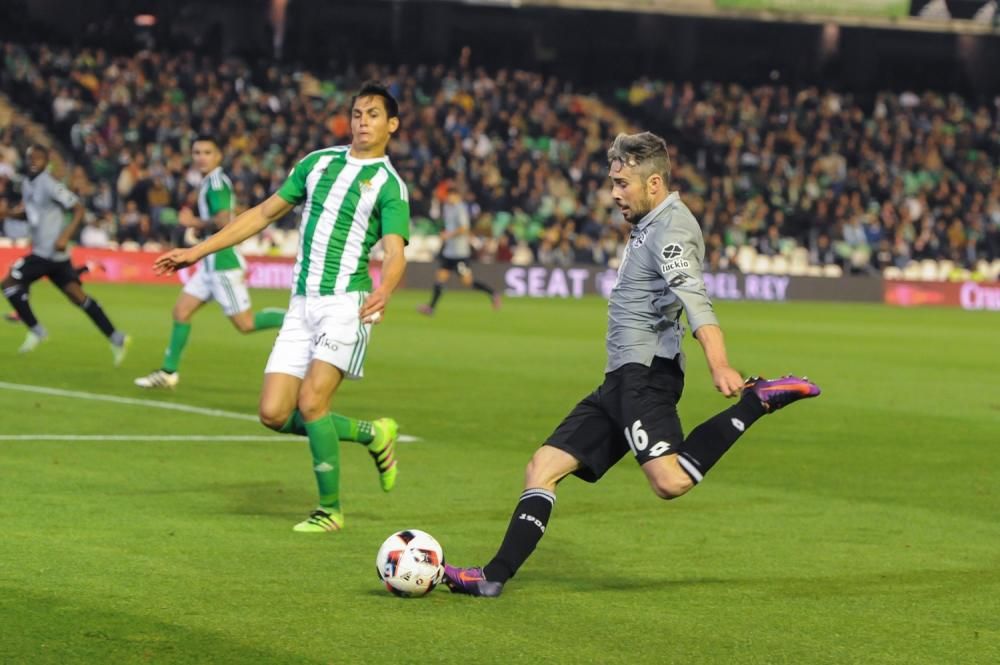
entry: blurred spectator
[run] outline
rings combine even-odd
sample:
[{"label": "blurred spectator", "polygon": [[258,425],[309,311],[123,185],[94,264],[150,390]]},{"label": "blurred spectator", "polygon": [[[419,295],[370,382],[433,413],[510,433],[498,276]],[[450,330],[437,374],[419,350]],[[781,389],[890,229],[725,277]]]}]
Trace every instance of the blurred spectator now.
[{"label": "blurred spectator", "polygon": [[[410,187],[414,233],[433,233],[448,185],[465,190],[481,260],[523,260],[529,250],[539,262],[557,266],[578,262],[615,263],[629,230],[614,207],[606,183],[606,147],[616,133],[642,127],[664,134],[671,146],[673,182],[701,222],[706,238],[706,261],[712,269],[727,269],[737,247],[747,245],[768,256],[787,255],[805,246],[814,265],[834,263],[860,273],[921,258],[950,259],[966,266],[1000,256],[1000,122],[995,106],[975,105],[955,95],[882,92],[870,99],[819,88],[637,80],[613,95],[580,94],[568,82],[534,72],[420,65],[368,66],[333,78],[268,62],[257,65],[196,55],[145,51],[126,58],[98,50],[4,44],[0,81],[21,106],[46,119],[96,183],[88,202],[96,212],[122,213],[119,238],[178,237],[172,216],[190,200],[200,176],[185,165],[189,142],[200,131],[219,135],[240,208],[255,204],[279,187],[294,161],[318,147],[348,140],[347,108],[352,90],[362,78],[382,78],[400,98],[404,121],[390,147],[394,164]],[[0,152],[0,170],[18,156]],[[293,227],[298,220],[291,214],[281,225]]]}]

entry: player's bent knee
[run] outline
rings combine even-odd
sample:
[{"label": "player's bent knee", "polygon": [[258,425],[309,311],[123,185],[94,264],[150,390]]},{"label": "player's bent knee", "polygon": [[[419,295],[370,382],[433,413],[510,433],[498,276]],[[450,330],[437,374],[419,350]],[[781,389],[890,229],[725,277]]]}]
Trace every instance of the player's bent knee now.
[{"label": "player's bent knee", "polygon": [[306,422],[310,422],[324,415],[328,410],[328,401],[323,399],[318,395],[310,391],[301,391],[298,400],[297,407],[303,418]]},{"label": "player's bent knee", "polygon": [[291,416],[291,413],[284,410],[268,406],[261,405],[259,412],[259,420],[264,426],[276,431],[280,431]]},{"label": "player's bent knee", "polygon": [[532,488],[542,488],[554,491],[558,482],[576,468],[576,464],[570,464],[570,455],[551,447],[543,446],[532,456],[525,469],[525,487]]}]

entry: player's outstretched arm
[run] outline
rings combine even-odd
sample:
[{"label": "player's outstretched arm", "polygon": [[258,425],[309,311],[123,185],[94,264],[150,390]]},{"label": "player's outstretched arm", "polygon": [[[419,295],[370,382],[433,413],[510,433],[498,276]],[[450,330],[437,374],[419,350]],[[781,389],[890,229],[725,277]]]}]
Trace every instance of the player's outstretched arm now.
[{"label": "player's outstretched arm", "polygon": [[401,235],[390,234],[383,237],[384,256],[383,260],[381,282],[380,286],[373,291],[365,301],[359,313],[361,319],[366,322],[376,323],[381,320],[386,306],[392,294],[398,286],[402,279],[406,268],[406,261],[404,253],[405,241]]},{"label": "player's outstretched arm", "polygon": [[169,274],[181,268],[189,266],[208,255],[239,243],[258,233],[270,224],[280,219],[293,209],[293,205],[276,194],[240,215],[217,233],[190,248],[173,250],[158,257],[154,263],[154,271],[158,274]]},{"label": "player's outstretched arm", "polygon": [[702,347],[716,388],[727,397],[738,396],[743,386],[743,379],[737,371],[729,366],[722,330],[718,325],[710,324],[701,325],[696,331],[695,335]]}]

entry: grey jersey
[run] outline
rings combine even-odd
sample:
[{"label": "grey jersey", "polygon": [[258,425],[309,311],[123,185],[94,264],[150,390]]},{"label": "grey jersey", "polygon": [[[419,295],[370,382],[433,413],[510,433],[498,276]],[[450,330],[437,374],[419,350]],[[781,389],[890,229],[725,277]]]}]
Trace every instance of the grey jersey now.
[{"label": "grey jersey", "polygon": [[[443,206],[444,230],[448,232],[453,232],[461,229],[470,227],[470,218],[467,205],[462,202],[457,203],[448,203]],[[471,255],[471,250],[468,233],[455,235],[444,242],[441,254],[445,257],[451,259],[468,259]]]},{"label": "grey jersey", "polygon": [[692,213],[674,191],[634,227],[626,247],[615,285],[610,294],[607,345],[608,360],[605,372],[610,372],[627,363],[637,363],[649,366],[655,357],[672,358],[680,354],[684,329],[680,319],[681,309],[685,311],[689,325],[693,331],[706,324],[718,324],[702,276],[702,265],[705,249],[701,230]]},{"label": "grey jersey", "polygon": [[26,177],[22,182],[22,195],[32,240],[32,254],[51,260],[60,261],[66,260],[70,257],[66,251],[56,251],[55,246],[65,224],[65,212],[73,208],[80,200],[73,193],[46,171],[33,178]]}]

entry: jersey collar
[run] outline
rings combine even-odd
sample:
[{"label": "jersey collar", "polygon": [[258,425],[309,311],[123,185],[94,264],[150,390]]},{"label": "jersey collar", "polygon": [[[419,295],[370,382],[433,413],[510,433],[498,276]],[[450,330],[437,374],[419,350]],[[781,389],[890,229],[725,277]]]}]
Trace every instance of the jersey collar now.
[{"label": "jersey collar", "polygon": [[648,227],[662,212],[679,201],[679,192],[675,191],[669,194],[659,205],[644,216],[636,225],[636,229],[641,231]]},{"label": "jersey collar", "polygon": [[387,161],[387,155],[375,158],[363,159],[352,156],[349,148],[346,154],[346,159],[349,164],[360,166],[373,165],[373,164],[382,163]]},{"label": "jersey collar", "polygon": [[202,178],[203,182],[207,181],[212,177],[217,174],[223,172],[223,168],[221,164],[212,170],[204,175]]}]

